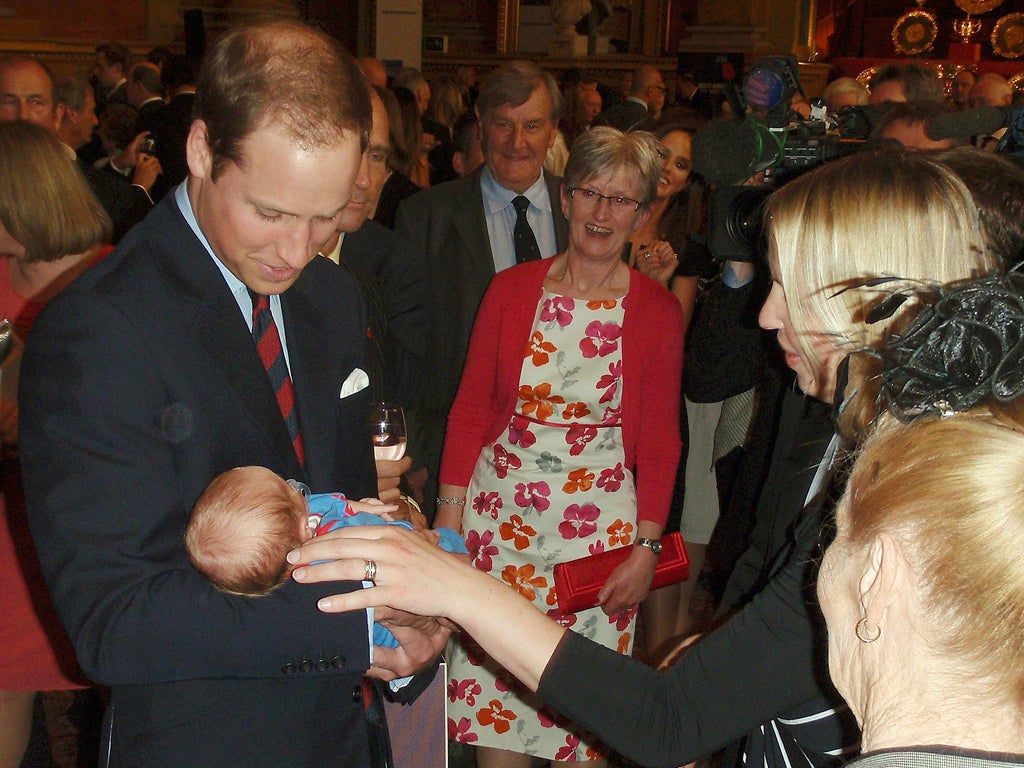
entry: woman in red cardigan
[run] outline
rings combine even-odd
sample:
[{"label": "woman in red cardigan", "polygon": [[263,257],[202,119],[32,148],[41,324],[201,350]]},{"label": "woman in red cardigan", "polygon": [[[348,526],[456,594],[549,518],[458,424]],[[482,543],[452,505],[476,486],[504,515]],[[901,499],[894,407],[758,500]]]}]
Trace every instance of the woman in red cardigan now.
[{"label": "woman in red cardigan", "polygon": [[[449,417],[436,525],[463,531],[474,564],[577,632],[628,655],[631,651],[637,606],[647,596],[657,560],[679,455],[678,412],[683,333],[680,306],[666,289],[623,263],[620,255],[635,230],[648,220],[661,172],[660,144],[651,136],[598,127],[579,139],[567,164],[560,202],[571,227],[567,252],[504,271],[495,277],[479,309],[460,388]],[[531,755],[566,763],[599,758],[598,747],[578,729],[556,717],[469,642],[462,643],[449,656],[449,733],[454,740],[475,745],[480,768],[528,766]],[[599,594],[600,606],[570,615],[557,610],[552,572],[555,564],[616,547],[632,547],[629,558],[613,572]]]}]

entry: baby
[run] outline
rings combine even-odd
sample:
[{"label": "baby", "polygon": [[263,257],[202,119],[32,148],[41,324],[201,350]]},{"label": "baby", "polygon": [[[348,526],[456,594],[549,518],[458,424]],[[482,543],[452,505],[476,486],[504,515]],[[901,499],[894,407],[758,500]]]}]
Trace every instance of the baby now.
[{"label": "baby", "polygon": [[[391,519],[388,513],[396,508],[375,499],[365,499],[359,502],[350,501],[341,493],[311,494],[304,484],[285,480],[265,467],[247,466],[228,470],[213,480],[194,505],[185,534],[186,549],[195,568],[222,591],[243,596],[265,596],[289,577],[292,568],[286,561],[286,554],[309,539],[342,526],[363,525],[400,525],[412,531],[412,524]],[[467,550],[461,536],[449,529],[438,529],[441,547],[447,551],[465,554]],[[398,643],[390,631],[374,622],[372,639],[375,645],[397,647]]]}]

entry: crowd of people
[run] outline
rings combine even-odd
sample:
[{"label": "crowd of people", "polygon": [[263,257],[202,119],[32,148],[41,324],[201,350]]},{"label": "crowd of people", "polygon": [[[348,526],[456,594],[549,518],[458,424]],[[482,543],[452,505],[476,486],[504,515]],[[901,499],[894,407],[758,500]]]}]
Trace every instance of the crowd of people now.
[{"label": "crowd of people", "polygon": [[[671,100],[659,69],[642,64],[619,93],[576,68],[557,81],[534,61],[506,61],[479,79],[472,66],[436,79],[348,55],[331,37],[295,21],[272,21],[229,29],[199,63],[158,48],[138,62],[117,42],[98,46],[90,79],[55,78],[46,63],[17,55],[0,61],[0,434],[2,449],[0,768],[41,765],[28,742],[43,721],[38,691],[91,690],[105,708],[93,749],[103,766],[417,766],[396,744],[425,723],[384,712],[412,710],[425,688],[445,689],[449,738],[480,768],[567,764],[677,766],[717,753],[724,766],[1010,766],[1023,762],[1024,575],[1013,557],[1023,533],[1024,283],[1024,169],[1004,155],[1005,130],[965,139],[931,137],[929,123],[957,108],[1010,105],[1014,90],[996,75],[959,72],[947,105],[937,77],[915,64],[880,69],[869,87],[841,77],[822,95],[832,111],[879,103],[869,146],[780,183],[764,203],[764,253],[718,254],[708,228],[711,184],[694,171],[694,142],[722,108],[687,75]],[[621,548],[624,553],[586,609],[562,611],[557,565]],[[372,401],[402,404],[409,427],[406,456],[375,460],[365,422]],[[682,531],[690,557],[690,579],[651,590],[665,535]],[[710,592],[715,620],[691,621],[698,586]],[[216,526],[188,527],[216,495]],[[256,516],[262,500],[277,514],[272,536]],[[434,679],[443,654],[449,679]]]}]

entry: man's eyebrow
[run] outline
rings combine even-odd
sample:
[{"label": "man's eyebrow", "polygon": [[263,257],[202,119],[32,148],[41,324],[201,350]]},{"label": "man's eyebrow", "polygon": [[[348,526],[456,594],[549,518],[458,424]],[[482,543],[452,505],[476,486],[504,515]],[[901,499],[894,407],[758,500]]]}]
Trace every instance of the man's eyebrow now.
[{"label": "man's eyebrow", "polygon": [[[247,198],[249,203],[259,210],[286,216],[298,216],[293,212],[284,210],[267,201],[261,201],[252,197]],[[339,207],[330,213],[320,213],[312,215],[314,218],[329,219],[333,218],[339,214],[345,207],[344,205]]]}]

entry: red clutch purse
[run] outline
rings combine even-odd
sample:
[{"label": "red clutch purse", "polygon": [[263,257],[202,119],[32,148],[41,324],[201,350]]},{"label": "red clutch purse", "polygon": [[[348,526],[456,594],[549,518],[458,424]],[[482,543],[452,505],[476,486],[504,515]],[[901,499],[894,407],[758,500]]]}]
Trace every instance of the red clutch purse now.
[{"label": "red clutch purse", "polygon": [[[632,546],[626,546],[555,565],[553,570],[558,606],[563,613],[573,613],[598,605],[597,594],[614,569],[628,558],[632,550]],[[660,540],[663,546],[652,581],[651,590],[687,579],[689,575],[689,562],[681,534],[677,532],[665,536]]]}]

